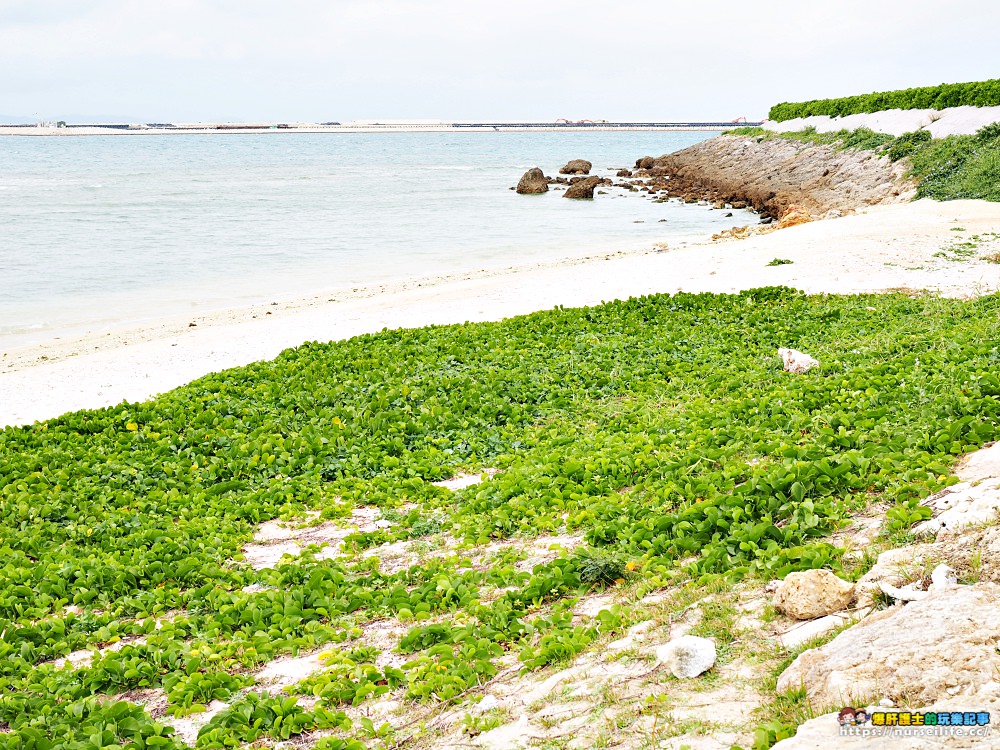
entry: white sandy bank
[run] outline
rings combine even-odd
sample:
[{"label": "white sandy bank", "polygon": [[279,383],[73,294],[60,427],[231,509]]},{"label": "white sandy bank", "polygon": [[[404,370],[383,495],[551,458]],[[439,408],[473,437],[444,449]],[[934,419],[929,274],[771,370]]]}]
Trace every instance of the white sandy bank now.
[{"label": "white sandy bank", "polygon": [[[787,285],[811,292],[847,293],[901,288],[934,290],[949,296],[965,296],[1000,290],[1000,265],[978,259],[983,255],[1000,251],[1000,204],[975,201],[940,203],[928,201],[876,208],[865,214],[803,225],[745,240],[702,244],[636,255],[615,255],[446,278],[426,279],[283,305],[236,310],[196,319],[197,327],[188,327],[191,318],[164,322],[158,326],[0,352],[0,426],[26,424],[74,410],[145,399],[213,371],[275,356],[282,350],[309,340],[333,340],[389,328],[499,319],[559,305],[580,306],[653,293],[684,291],[730,292],[769,285]],[[961,255],[959,244],[978,234],[977,247]],[[793,264],[768,267],[773,258],[793,260]]]},{"label": "white sandy bank", "polygon": [[978,107],[964,106],[939,110],[930,109],[896,110],[858,114],[842,117],[815,116],[778,122],[765,121],[763,127],[775,132],[796,132],[812,126],[819,132],[835,132],[843,129],[852,130],[862,127],[896,136],[926,128],[934,138],[943,138],[950,135],[971,135],[984,126],[1000,121],[1000,107]]}]

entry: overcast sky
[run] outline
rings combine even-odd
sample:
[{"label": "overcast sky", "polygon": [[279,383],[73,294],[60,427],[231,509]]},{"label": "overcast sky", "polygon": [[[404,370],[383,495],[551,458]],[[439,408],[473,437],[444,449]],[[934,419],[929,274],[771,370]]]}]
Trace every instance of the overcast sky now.
[{"label": "overcast sky", "polygon": [[792,2],[678,2],[667,0],[169,0],[0,0],[0,115],[47,119],[114,116],[146,121],[328,120],[425,118],[450,120],[517,119],[706,120],[762,117],[774,102],[1000,77],[1000,3],[987,0]]}]

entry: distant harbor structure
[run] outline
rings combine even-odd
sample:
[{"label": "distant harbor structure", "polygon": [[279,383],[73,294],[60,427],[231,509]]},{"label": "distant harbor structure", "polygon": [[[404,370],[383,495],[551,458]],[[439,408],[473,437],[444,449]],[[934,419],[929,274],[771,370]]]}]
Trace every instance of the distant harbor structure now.
[{"label": "distant harbor structure", "polygon": [[762,121],[748,121],[743,117],[730,121],[654,121],[632,122],[582,119],[576,121],[562,118],[553,122],[534,122],[530,121],[456,122],[421,120],[360,120],[345,122],[330,121],[319,123],[294,122],[202,123],[132,123],[76,124],[62,121],[15,125],[0,125],[0,135],[74,135],[208,133],[264,133],[279,132],[318,133],[429,132],[504,132],[581,130],[586,131],[716,131],[741,126],[760,126]]}]

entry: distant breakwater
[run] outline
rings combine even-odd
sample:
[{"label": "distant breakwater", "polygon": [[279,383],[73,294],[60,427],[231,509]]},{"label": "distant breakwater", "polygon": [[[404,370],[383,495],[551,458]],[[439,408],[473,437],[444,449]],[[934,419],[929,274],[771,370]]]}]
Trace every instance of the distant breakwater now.
[{"label": "distant breakwater", "polygon": [[[62,124],[50,123],[23,125],[0,125],[0,135],[40,136],[45,135],[67,136],[78,135],[145,135],[202,134],[333,133],[431,132],[588,132],[672,131],[677,132],[717,131],[735,126],[733,122],[617,122],[590,121],[546,123],[519,122],[415,123],[387,123],[369,122],[312,124],[308,123],[201,123],[183,124],[161,123],[139,124]],[[746,123],[752,126],[760,123]]]}]

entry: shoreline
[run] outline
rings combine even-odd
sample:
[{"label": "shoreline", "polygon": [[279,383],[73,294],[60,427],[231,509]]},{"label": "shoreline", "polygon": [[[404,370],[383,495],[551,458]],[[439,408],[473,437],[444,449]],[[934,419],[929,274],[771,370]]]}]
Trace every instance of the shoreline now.
[{"label": "shoreline", "polygon": [[605,245],[566,251],[545,260],[520,258],[505,262],[495,258],[482,263],[481,267],[450,271],[386,275],[382,280],[362,281],[327,287],[314,287],[297,295],[284,292],[262,295],[266,299],[253,301],[216,302],[204,307],[183,312],[165,312],[140,318],[96,320],[52,326],[43,333],[41,339],[24,341],[27,332],[11,333],[6,341],[0,335],[0,373],[39,363],[41,359],[55,361],[72,355],[90,343],[101,349],[109,348],[105,342],[108,337],[139,342],[181,333],[195,327],[221,325],[269,313],[302,311],[330,303],[357,302],[387,295],[395,295],[422,288],[430,289],[444,285],[570,266],[618,257],[643,255],[662,252],[664,247],[677,248],[708,242],[706,233],[692,233],[667,237],[665,241],[652,243],[635,241],[617,249]]},{"label": "shoreline", "polygon": [[[576,307],[656,293],[695,292],[729,293],[762,286],[789,286],[811,293],[863,293],[896,289],[929,291],[947,296],[968,297],[1000,290],[1000,264],[978,260],[978,256],[1000,251],[1000,204],[981,201],[922,201],[874,208],[854,216],[805,224],[742,240],[708,241],[629,253],[616,252],[475,272],[413,279],[267,305],[236,308],[210,314],[165,319],[149,325],[9,349],[0,355],[0,427],[49,419],[69,411],[144,400],[212,372],[277,356],[282,350],[310,341],[330,341],[391,328],[496,320],[558,306]],[[975,235],[988,236],[978,243],[977,258],[951,259],[946,248]],[[769,267],[775,257],[793,262]]]}]

